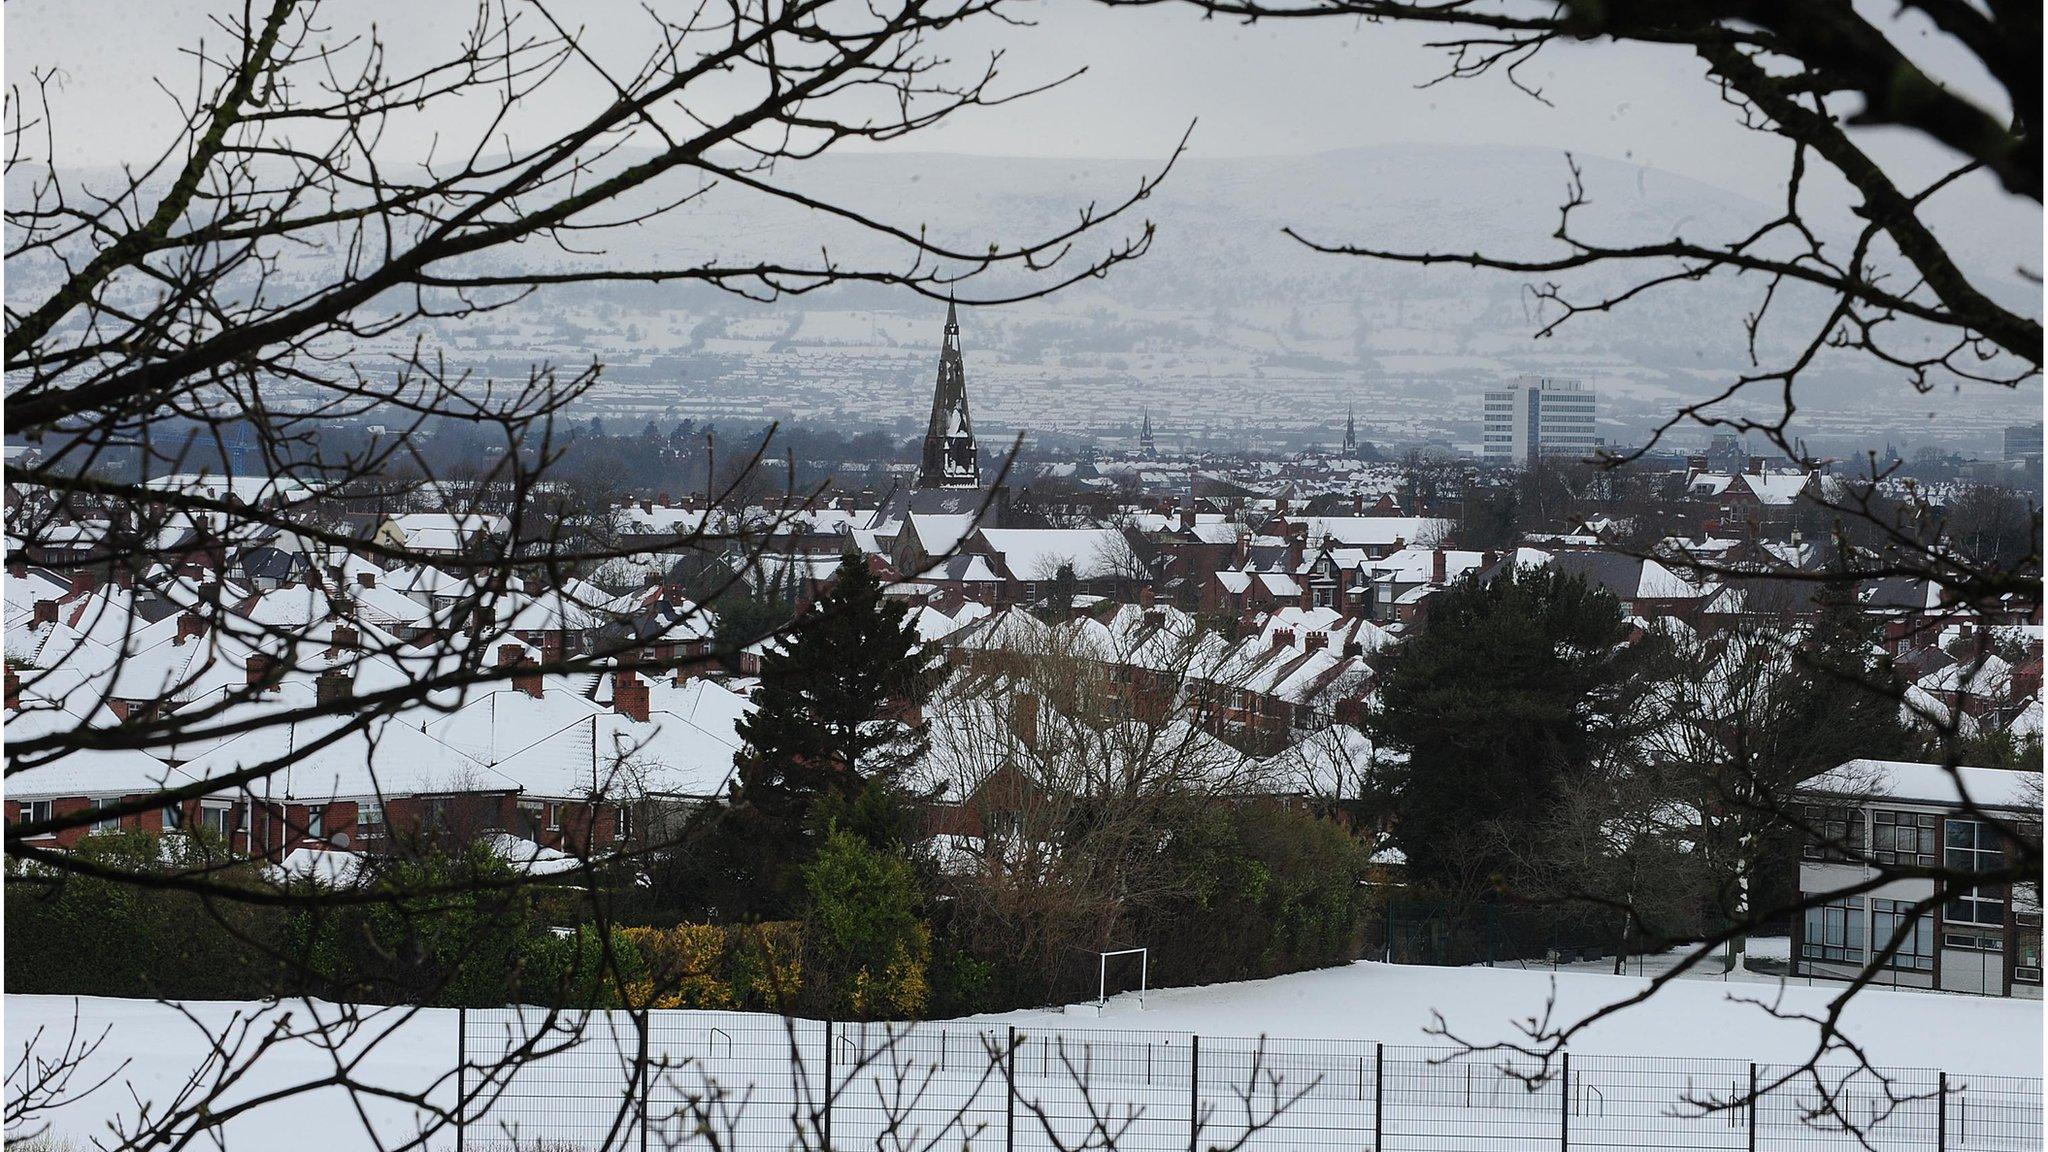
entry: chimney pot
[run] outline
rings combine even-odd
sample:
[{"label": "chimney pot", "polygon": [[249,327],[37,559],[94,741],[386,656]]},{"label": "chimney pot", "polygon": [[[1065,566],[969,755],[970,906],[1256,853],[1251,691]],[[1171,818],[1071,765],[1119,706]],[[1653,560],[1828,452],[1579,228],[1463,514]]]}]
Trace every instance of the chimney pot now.
[{"label": "chimney pot", "polygon": [[369,571],[362,571],[357,574],[357,583],[359,587],[368,588],[372,588],[376,587],[376,573]]}]

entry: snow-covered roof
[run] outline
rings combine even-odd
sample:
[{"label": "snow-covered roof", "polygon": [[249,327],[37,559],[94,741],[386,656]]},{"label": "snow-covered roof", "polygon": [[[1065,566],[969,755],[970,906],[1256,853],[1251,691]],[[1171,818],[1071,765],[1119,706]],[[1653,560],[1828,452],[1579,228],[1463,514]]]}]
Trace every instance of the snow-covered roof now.
[{"label": "snow-covered roof", "polygon": [[1807,782],[1802,789],[1814,793],[1872,800],[1883,798],[1912,803],[1960,807],[1965,793],[1975,805],[1990,808],[2037,810],[2041,804],[2042,778],[2038,772],[1963,766],[1951,769],[1940,764],[1859,759],[1847,762]]}]

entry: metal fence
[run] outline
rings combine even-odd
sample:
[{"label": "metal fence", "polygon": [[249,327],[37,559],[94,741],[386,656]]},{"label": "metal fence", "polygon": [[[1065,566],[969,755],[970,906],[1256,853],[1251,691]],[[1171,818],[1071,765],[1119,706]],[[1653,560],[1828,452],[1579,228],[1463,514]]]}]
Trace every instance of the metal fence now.
[{"label": "metal fence", "polygon": [[854,1149],[886,1152],[1279,1152],[1296,1148],[1396,1152],[1636,1148],[1802,1152],[1838,1149],[2039,1149],[2043,1139],[2041,1080],[1902,1069],[1802,1068],[1727,1060],[1573,1055],[1545,1068],[1525,1057],[1351,1041],[1197,1036],[1183,1033],[1030,1028],[968,1023],[833,1023],[738,1013],[677,1011],[552,1014],[536,1009],[465,1010],[459,1024],[462,1076],[456,1147],[463,1152],[569,1152],[653,1149]]}]

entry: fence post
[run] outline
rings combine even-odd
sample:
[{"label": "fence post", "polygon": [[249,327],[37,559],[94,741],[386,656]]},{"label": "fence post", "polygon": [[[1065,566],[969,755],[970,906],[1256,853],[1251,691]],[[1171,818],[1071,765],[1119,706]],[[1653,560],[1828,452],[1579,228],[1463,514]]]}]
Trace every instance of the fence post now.
[{"label": "fence post", "polygon": [[650,1016],[648,1010],[642,1009],[636,1014],[639,1027],[637,1069],[639,1088],[640,1152],[648,1152],[650,1116]]},{"label": "fence post", "polygon": [[1945,1149],[1947,1145],[1947,1099],[1948,1095],[1946,1071],[1938,1073],[1937,1148]]},{"label": "fence post", "polygon": [[1759,1100],[1757,1093],[1757,1075],[1755,1062],[1750,1062],[1748,1066],[1748,1092],[1747,1105],[1748,1139],[1747,1144],[1748,1152],[1756,1152],[1758,1141]]},{"label": "fence post", "polygon": [[1199,1130],[1199,1081],[1200,1071],[1199,1048],[1199,1035],[1191,1035],[1190,1040],[1190,1103],[1188,1152],[1198,1152]]},{"label": "fence post", "polygon": [[1569,1053],[1562,1053],[1561,1089],[1562,1104],[1561,1123],[1561,1149],[1568,1151],[1570,1144],[1569,1127],[1571,1091]]},{"label": "fence post", "polygon": [[1374,1111],[1373,1115],[1374,1131],[1374,1152],[1381,1152],[1383,1146],[1384,1074],[1384,1044],[1376,1041],[1374,1059]]},{"label": "fence post", "polygon": [[455,1108],[456,1152],[465,1152],[465,1116],[467,1029],[466,1024],[467,1008],[458,1008],[458,1053]]},{"label": "fence post", "polygon": [[1007,1050],[1005,1063],[1006,1099],[1005,1152],[1014,1152],[1015,1144],[1014,1136],[1016,1093],[1015,1068],[1018,1041],[1015,1026],[1011,1025],[1008,1029]]},{"label": "fence post", "polygon": [[831,1152],[832,1145],[833,1079],[833,1022],[828,1018],[824,1023],[824,1048],[823,1079],[824,1091],[821,1124],[821,1138],[823,1152]]}]

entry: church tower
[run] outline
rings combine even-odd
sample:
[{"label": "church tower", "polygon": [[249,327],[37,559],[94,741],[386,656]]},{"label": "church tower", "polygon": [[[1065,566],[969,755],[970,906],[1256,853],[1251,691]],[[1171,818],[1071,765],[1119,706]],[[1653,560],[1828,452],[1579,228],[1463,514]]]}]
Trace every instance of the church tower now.
[{"label": "church tower", "polygon": [[1354,458],[1357,454],[1357,441],[1355,423],[1355,413],[1351,405],[1347,405],[1347,418],[1342,449],[1342,455]]},{"label": "church tower", "polygon": [[1139,440],[1142,454],[1146,459],[1156,458],[1156,447],[1152,428],[1149,418],[1149,410],[1143,414]]},{"label": "church tower", "polygon": [[971,489],[979,487],[979,463],[969,415],[956,306],[949,301],[939,368],[920,470],[916,483],[918,489]]}]

